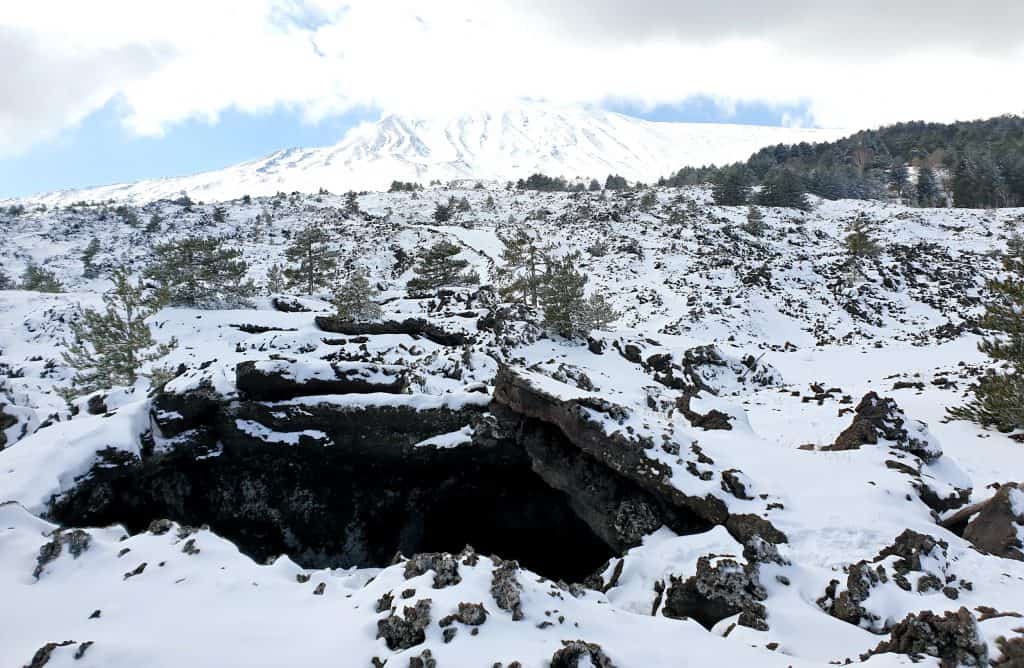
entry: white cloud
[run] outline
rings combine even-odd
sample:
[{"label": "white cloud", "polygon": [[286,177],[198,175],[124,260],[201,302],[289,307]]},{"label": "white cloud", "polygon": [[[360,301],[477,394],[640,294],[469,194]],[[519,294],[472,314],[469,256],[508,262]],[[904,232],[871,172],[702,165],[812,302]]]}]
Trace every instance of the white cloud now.
[{"label": "white cloud", "polygon": [[296,109],[312,121],[361,105],[415,114],[466,109],[527,97],[588,104],[614,98],[643,104],[676,103],[695,95],[710,96],[727,109],[743,100],[786,106],[808,102],[810,118],[790,121],[851,128],[911,119],[950,120],[1024,111],[1024,90],[1015,84],[1024,68],[1024,3],[979,0],[969,6],[942,0],[899,0],[831,3],[797,0],[782,5],[754,0],[724,0],[714,3],[685,0],[454,0],[423,3],[410,0],[282,0],[143,2],[136,0],[36,0],[0,13],[0,59],[23,65],[0,72],[0,150],[14,151],[56,134],[115,98],[123,103],[125,125],[141,134],[158,134],[172,124],[191,118],[214,119],[227,108],[259,113],[280,106]]}]

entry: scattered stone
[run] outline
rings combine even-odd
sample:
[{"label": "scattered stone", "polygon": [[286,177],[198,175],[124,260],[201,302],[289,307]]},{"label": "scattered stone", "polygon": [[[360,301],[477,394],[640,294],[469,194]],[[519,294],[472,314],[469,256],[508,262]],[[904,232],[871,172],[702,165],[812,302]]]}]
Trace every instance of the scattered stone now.
[{"label": "scattered stone", "polygon": [[61,642],[51,642],[47,643],[34,654],[32,660],[23,668],[41,668],[47,664],[53,652],[58,648],[74,644],[74,640],[68,640]]},{"label": "scattered stone", "polygon": [[568,641],[562,640],[563,647],[555,652],[550,661],[550,668],[616,668],[604,652],[600,645],[579,640]]},{"label": "scattered stone", "polygon": [[405,562],[404,575],[405,579],[410,579],[424,574],[429,571],[434,571],[433,588],[438,589],[459,584],[461,580],[456,557],[448,553],[421,553],[413,556]]},{"label": "scattered stone", "polygon": [[314,595],[324,595],[326,587],[326,582],[319,582],[313,592]]},{"label": "scattered stone", "polygon": [[395,651],[408,649],[424,642],[425,638],[425,629],[430,624],[431,599],[423,599],[416,602],[415,606],[406,606],[401,617],[393,613],[386,618],[378,621],[378,629],[376,637],[385,639],[388,649]]},{"label": "scattered stone", "polygon": [[493,571],[490,592],[499,608],[511,613],[513,621],[523,620],[523,614],[520,597],[522,586],[519,582],[517,576],[519,567],[515,561],[504,561],[495,557],[491,557],[495,567]]},{"label": "scattered stone", "polygon": [[66,530],[58,529],[51,534],[50,541],[41,546],[37,559],[37,564],[32,575],[38,580],[43,573],[47,565],[59,557],[65,545],[68,550],[75,560],[83,553],[89,549],[91,542],[91,535],[81,529]]}]

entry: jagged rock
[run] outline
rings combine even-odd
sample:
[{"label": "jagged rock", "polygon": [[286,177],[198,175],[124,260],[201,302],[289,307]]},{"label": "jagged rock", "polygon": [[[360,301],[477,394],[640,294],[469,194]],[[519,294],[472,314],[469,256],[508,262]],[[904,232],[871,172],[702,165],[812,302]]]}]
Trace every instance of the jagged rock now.
[{"label": "jagged rock", "polygon": [[915,591],[911,576],[916,573],[916,593],[923,594],[942,592],[948,599],[958,598],[958,577],[950,571],[947,555],[948,544],[931,536],[918,533],[908,529],[899,535],[890,546],[884,548],[872,561],[862,560],[847,567],[845,587],[837,580],[832,580],[821,598],[817,601],[819,606],[834,617],[877,633],[887,631],[888,621],[864,606],[875,588],[891,583],[905,591]]},{"label": "jagged rock", "polygon": [[433,658],[431,650],[425,649],[417,656],[410,657],[408,665],[409,668],[437,668],[437,661]]},{"label": "jagged rock", "polygon": [[740,361],[725,355],[715,345],[705,345],[689,349],[684,352],[681,363],[681,372],[688,386],[698,391],[705,391],[716,396],[738,385],[753,385],[764,387],[779,385],[782,381],[781,375],[771,366],[752,356],[745,357]]},{"label": "jagged rock", "polygon": [[446,627],[457,621],[463,624],[471,626],[478,626],[484,624],[488,613],[481,603],[472,603],[460,602],[458,605],[458,612],[447,616],[440,620],[439,626]]},{"label": "jagged rock", "polygon": [[943,668],[955,668],[959,666],[988,666],[988,656],[987,645],[980,636],[975,618],[966,608],[962,607],[957,611],[945,613],[941,616],[929,610],[910,614],[892,628],[889,639],[880,643],[876,648],[861,657],[863,661],[873,655],[885,653],[898,653],[913,656],[923,655],[939,658]]},{"label": "jagged rock", "polygon": [[377,638],[383,638],[391,651],[405,650],[425,642],[425,629],[430,624],[431,599],[423,599],[416,602],[414,606],[406,606],[401,617],[395,614],[390,614],[387,618],[377,621]]},{"label": "jagged rock", "polygon": [[104,393],[95,393],[89,397],[86,406],[88,414],[93,415],[102,415],[108,412],[106,403],[107,395]]},{"label": "jagged rock", "polygon": [[459,572],[457,560],[453,555],[446,553],[426,553],[415,555],[405,562],[404,573],[405,580],[425,574],[429,571],[434,571],[433,588],[438,589],[453,585],[459,584],[462,580]]},{"label": "jagged rock", "polygon": [[261,401],[277,401],[303,396],[378,392],[389,393],[401,393],[406,389],[408,382],[404,369],[396,366],[351,362],[300,361],[280,358],[269,360],[239,362],[236,367],[236,385],[239,392],[251,399]]},{"label": "jagged rock", "polygon": [[579,640],[568,641],[562,640],[563,647],[554,653],[550,661],[550,668],[616,668],[604,652],[600,645]]},{"label": "jagged rock", "polygon": [[696,574],[686,579],[672,577],[664,597],[663,615],[672,618],[691,618],[710,629],[717,622],[740,612],[739,621],[741,625],[760,630],[767,630],[768,626],[765,621],[766,611],[761,601],[765,600],[766,593],[759,580],[759,563],[752,562],[742,565],[734,559],[726,557],[705,556],[698,558]]},{"label": "jagged rock", "polygon": [[300,312],[309,312],[312,310],[298,299],[286,297],[279,296],[271,298],[271,303],[274,309],[281,312],[291,313]]},{"label": "jagged rock", "polygon": [[693,395],[685,393],[676,400],[676,407],[680,412],[693,426],[709,430],[731,430],[730,416],[716,409],[711,410],[705,414],[701,414],[691,409],[690,405]]},{"label": "jagged rock", "polygon": [[944,527],[960,535],[982,551],[1002,557],[1024,561],[1024,545],[1021,540],[1024,530],[1024,485],[1017,483],[1008,483],[1001,486],[991,498],[963,509],[941,523]]},{"label": "jagged rock", "polygon": [[53,652],[58,648],[76,644],[72,639],[60,642],[51,642],[47,643],[34,654],[31,661],[23,668],[43,668],[49,661]]},{"label": "jagged rock", "polygon": [[908,423],[904,414],[892,398],[880,398],[875,392],[869,392],[861,400],[855,410],[855,415],[851,425],[838,436],[835,443],[822,449],[836,451],[856,449],[866,444],[876,444],[881,440],[890,441],[895,448],[908,452],[927,462],[933,461],[942,455],[941,448],[928,433],[924,424],[918,421]]},{"label": "jagged rock", "polygon": [[456,347],[465,345],[471,342],[471,337],[464,332],[450,332],[433,323],[421,318],[410,318],[400,321],[389,321],[361,322],[341,320],[331,316],[317,316],[315,320],[316,324],[321,330],[333,333],[348,335],[367,335],[404,334],[416,337],[421,337],[443,346]]},{"label": "jagged rock", "polygon": [[92,539],[90,534],[81,529],[73,529],[69,530],[57,529],[50,535],[50,541],[41,546],[37,559],[37,564],[32,574],[37,580],[41,577],[47,565],[59,557],[65,545],[69,552],[75,560],[83,553],[89,549]]},{"label": "jagged rock", "polygon": [[0,403],[0,450],[2,450],[6,447],[7,441],[6,430],[18,423],[18,419],[16,416],[8,414],[5,410],[7,405],[3,403]]},{"label": "jagged rock", "polygon": [[[1000,651],[1000,657],[992,661],[990,665],[994,668],[1024,668],[1024,636],[1020,636],[1009,639],[1001,636],[996,639],[996,644]],[[1021,632],[1021,629],[1016,629],[1017,632]]]},{"label": "jagged rock", "polygon": [[524,618],[520,598],[522,587],[517,578],[519,568],[517,563],[513,561],[505,561],[492,557],[494,564],[490,592],[499,608],[511,613],[513,621],[518,621]]}]

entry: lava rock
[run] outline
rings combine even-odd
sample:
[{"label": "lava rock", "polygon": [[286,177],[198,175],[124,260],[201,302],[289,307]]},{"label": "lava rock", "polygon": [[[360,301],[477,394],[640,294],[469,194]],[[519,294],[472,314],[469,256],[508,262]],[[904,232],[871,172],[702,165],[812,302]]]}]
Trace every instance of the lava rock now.
[{"label": "lava rock", "polygon": [[1024,512],[1015,513],[1017,509],[1024,511],[1024,484],[1008,483],[1002,485],[991,498],[963,509],[941,523],[944,527],[960,535],[981,550],[994,555],[1015,560],[1024,560],[1024,546],[1020,538],[1024,524]]},{"label": "lava rock", "polygon": [[260,401],[274,401],[313,395],[363,393],[401,393],[407,388],[408,382],[404,369],[398,366],[350,362],[332,364],[318,360],[310,361],[300,361],[285,359],[255,361],[249,360],[236,364],[236,387],[247,398]]},{"label": "lava rock", "polygon": [[861,657],[863,661],[873,655],[885,653],[898,653],[913,656],[924,655],[939,658],[943,668],[955,668],[959,666],[988,666],[987,645],[980,636],[975,618],[966,608],[962,607],[957,611],[940,615],[928,610],[911,614],[892,628],[889,639],[880,643],[876,648]]},{"label": "lava rock", "polygon": [[405,650],[425,642],[425,629],[430,624],[431,599],[422,599],[413,606],[406,606],[401,617],[395,614],[391,614],[386,618],[378,621],[377,638],[383,638],[389,650],[396,651]]},{"label": "lava rock", "polygon": [[908,430],[906,417],[892,398],[881,398],[874,392],[870,392],[861,399],[855,410],[855,415],[851,425],[838,436],[834,444],[821,450],[839,451],[857,449],[866,444],[876,444],[881,440],[888,440],[898,449],[911,453],[926,462],[935,461],[942,453],[941,448],[927,433],[922,423],[915,421],[912,426],[916,428],[914,432]]},{"label": "lava rock", "polygon": [[554,653],[550,661],[550,668],[582,668],[586,667],[601,668],[616,668],[604,652],[600,645],[579,640],[567,641],[562,640],[563,647]]},{"label": "lava rock", "polygon": [[315,320],[317,327],[326,332],[348,335],[385,335],[403,334],[416,337],[421,337],[443,346],[454,347],[462,346],[472,342],[471,337],[465,333],[459,332],[450,332],[433,323],[421,318],[410,318],[400,321],[386,321],[364,322],[345,320],[330,316],[317,316]]}]

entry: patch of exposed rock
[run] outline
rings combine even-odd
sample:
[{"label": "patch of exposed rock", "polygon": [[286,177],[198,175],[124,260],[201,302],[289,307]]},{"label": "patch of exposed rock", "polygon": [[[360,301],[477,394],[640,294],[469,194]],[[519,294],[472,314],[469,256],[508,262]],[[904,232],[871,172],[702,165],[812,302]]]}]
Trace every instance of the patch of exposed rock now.
[{"label": "patch of exposed rock", "polygon": [[847,576],[845,582],[834,579],[830,582],[824,594],[817,602],[820,607],[832,616],[876,633],[886,632],[890,621],[871,609],[869,599],[878,588],[895,586],[904,591],[917,593],[923,596],[941,594],[951,600],[957,599],[961,590],[972,586],[953,572],[947,555],[948,543],[908,529],[898,536],[891,546],[885,548],[872,560],[862,560],[844,568]]},{"label": "patch of exposed rock", "polygon": [[941,448],[927,430],[924,424],[918,421],[908,422],[906,416],[893,399],[880,397],[874,392],[870,392],[864,396],[856,407],[853,422],[837,438],[834,444],[822,449],[837,451],[857,449],[866,444],[874,445],[882,441],[889,441],[894,448],[908,452],[926,462],[933,461],[943,454]]},{"label": "patch of exposed rock", "polygon": [[890,638],[882,642],[874,649],[861,657],[863,661],[873,655],[885,653],[898,653],[912,656],[928,656],[938,658],[943,668],[955,668],[959,666],[974,666],[983,667],[988,665],[988,648],[979,633],[976,619],[966,608],[962,607],[957,611],[938,614],[929,610],[910,614],[891,629]]},{"label": "patch of exposed rock", "polygon": [[302,396],[380,392],[387,393],[402,393],[409,383],[402,367],[358,362],[334,363],[278,358],[269,360],[243,361],[236,366],[236,388],[247,398],[260,401],[278,401]]},{"label": "patch of exposed rock", "polygon": [[455,332],[447,331],[433,323],[421,318],[409,318],[401,321],[393,320],[367,322],[346,320],[342,320],[332,316],[316,316],[315,323],[322,331],[346,335],[388,335],[403,334],[415,337],[421,337],[443,346],[456,347],[472,342],[470,336],[463,332]]},{"label": "patch of exposed rock", "polygon": [[1006,483],[989,499],[962,509],[942,522],[943,526],[958,534],[984,552],[1009,559],[1024,560],[1024,486],[1018,483]]}]

